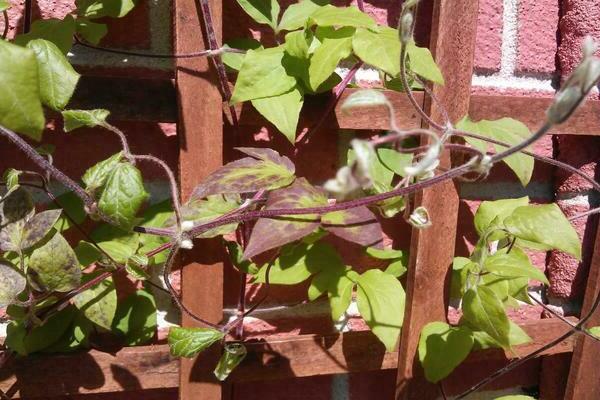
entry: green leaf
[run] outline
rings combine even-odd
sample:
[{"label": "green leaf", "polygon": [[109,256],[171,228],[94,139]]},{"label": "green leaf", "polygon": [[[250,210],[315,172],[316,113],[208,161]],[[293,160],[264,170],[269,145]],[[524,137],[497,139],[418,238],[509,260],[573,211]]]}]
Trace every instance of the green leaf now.
[{"label": "green leaf", "polygon": [[[240,206],[239,202],[225,196],[215,195],[211,195],[204,200],[196,198],[192,198],[187,203],[183,205],[181,210],[183,220],[192,222],[196,225],[205,224],[218,218],[239,208]],[[202,233],[197,237],[204,238],[210,238],[231,233],[237,228],[238,223],[233,223],[220,226]],[[166,224],[168,228],[170,226],[175,226],[174,218]]]},{"label": "green leaf", "polygon": [[190,358],[205,350],[212,345],[220,340],[224,337],[224,333],[215,329],[209,328],[194,328],[174,327],[169,330],[168,341],[172,355],[178,357],[186,357]]},{"label": "green leaf", "polygon": [[398,278],[402,276],[407,272],[406,261],[401,259],[402,260],[397,260],[389,264],[389,265],[385,270],[384,272],[390,274],[395,277]]},{"label": "green leaf", "polygon": [[[315,231],[320,226],[318,214],[304,214],[302,215],[285,215],[274,218],[261,218],[256,222],[244,253],[244,258],[248,259],[263,252],[300,239]],[[328,204],[327,198],[322,190],[315,188],[304,178],[299,178],[289,187],[270,192],[265,209],[290,209],[323,206]]]},{"label": "green leaf", "polygon": [[404,258],[405,254],[403,250],[387,249],[381,249],[373,247],[368,247],[365,252],[371,257],[384,260],[388,260],[400,258]]},{"label": "green leaf", "polygon": [[[245,38],[239,38],[230,40],[224,43],[223,48],[231,48],[245,50],[251,50],[264,49],[261,43],[255,39]],[[242,65],[242,63],[245,57],[245,53],[223,52],[221,55],[221,59],[226,66],[234,70],[239,71]]]},{"label": "green leaf", "polygon": [[354,108],[366,107],[387,106],[391,106],[390,103],[385,95],[381,90],[369,89],[361,89],[349,95],[341,106],[341,110],[344,112],[350,112]]},{"label": "green leaf", "polygon": [[526,195],[525,197],[510,199],[504,199],[493,201],[483,201],[478,208],[474,217],[474,224],[477,231],[480,236],[491,226],[493,221],[497,218],[500,223],[507,217],[517,208],[523,206],[527,206],[529,203],[529,199]]},{"label": "green leaf", "polygon": [[302,28],[306,23],[311,14],[312,14],[324,4],[328,3],[328,1],[319,1],[303,0],[298,3],[290,5],[284,12],[277,28],[277,32],[282,30],[291,31]]},{"label": "green leaf", "polygon": [[313,31],[308,29],[303,29],[303,30],[287,33],[285,36],[285,52],[290,55],[296,58],[304,60],[308,58],[311,44],[315,40]]},{"label": "green leaf", "polygon": [[123,153],[119,152],[107,159],[96,164],[85,172],[82,178],[88,193],[92,193],[106,184],[109,176],[119,163],[123,157]]},{"label": "green leaf", "polygon": [[33,50],[37,58],[41,99],[44,104],[56,111],[62,110],[70,100],[73,94],[80,77],[80,75],[75,71],[66,58],[53,43],[43,39],[36,39],[28,42],[27,47]]},{"label": "green leaf", "polygon": [[19,35],[15,38],[14,43],[23,46],[27,45],[31,41],[37,39],[44,39],[52,43],[65,55],[68,53],[72,46],[74,33],[76,28],[75,21],[71,15],[67,15],[63,20],[55,19],[42,19],[34,21],[29,32],[25,34]]},{"label": "green leaf", "polygon": [[0,231],[0,250],[5,251],[12,251],[20,253],[32,247],[42,240],[51,230],[61,214],[61,210],[50,210],[38,214],[28,218],[11,223],[3,227]]},{"label": "green leaf", "polygon": [[360,11],[356,6],[342,7],[336,7],[328,4],[319,8],[310,15],[310,21],[314,24],[321,26],[333,26],[356,27],[374,28],[377,26],[374,20],[370,16]]},{"label": "green leaf", "polygon": [[328,298],[331,311],[331,316],[333,321],[338,321],[344,314],[350,305],[352,300],[352,292],[355,285],[355,282],[346,275],[342,275],[336,280],[334,285],[328,292]]},{"label": "green leaf", "polygon": [[32,197],[28,190],[22,187],[19,187],[1,199],[0,205],[1,227],[11,223],[16,222],[25,218],[33,215],[34,211],[34,206]]},{"label": "green leaf", "polygon": [[61,338],[50,346],[43,349],[42,353],[66,353],[89,347],[89,337],[94,330],[94,326],[92,322],[87,319],[83,314],[78,312],[73,318],[72,324],[65,330]]},{"label": "green leaf", "polygon": [[[114,283],[110,276],[97,284],[77,295],[73,300],[77,308],[81,310],[88,319],[101,327],[110,330],[114,319],[117,306],[117,296]],[[95,273],[84,276],[83,282],[89,281],[99,275],[99,273]]]},{"label": "green leaf", "polygon": [[214,371],[214,375],[221,381],[226,380],[233,370],[243,361],[247,354],[246,347],[241,343],[231,343],[225,345],[223,353]]},{"label": "green leaf", "polygon": [[257,265],[248,260],[243,260],[243,249],[238,243],[230,241],[226,241],[225,244],[229,253],[232,264],[239,270],[244,273],[252,275],[256,275],[259,271]]},{"label": "green leaf", "polygon": [[380,246],[383,241],[383,234],[381,226],[375,215],[365,206],[364,206],[324,214],[321,218],[322,227],[333,234],[346,240],[364,246]]},{"label": "green leaf", "polygon": [[380,270],[373,269],[367,271],[358,277],[357,282],[358,286],[357,297],[358,308],[361,315],[373,332],[385,346],[388,352],[392,352],[396,347],[399,337],[404,315],[405,293],[400,283],[395,277]]},{"label": "green leaf", "polygon": [[111,172],[98,202],[98,210],[110,218],[115,224],[123,229],[128,230],[134,224],[136,215],[147,198],[148,194],[145,190],[141,174],[139,170],[134,166],[128,163],[119,163]]},{"label": "green leaf", "polygon": [[40,90],[37,60],[35,54],[32,50],[23,48],[0,39],[0,41],[0,80],[3,84],[2,89],[3,94],[0,98],[0,125],[25,135],[37,141],[41,140],[45,122],[40,96]]},{"label": "green leaf", "polygon": [[[98,246],[105,252],[114,260],[118,263],[122,264],[127,263],[130,258],[135,254],[136,248],[128,245],[124,243],[116,241],[106,241],[102,242],[98,242]],[[109,265],[113,263],[108,259],[104,259],[104,255],[100,254],[99,260],[102,264]]]},{"label": "green leaf", "polygon": [[252,156],[234,161],[218,169],[207,177],[194,191],[194,198],[202,198],[214,194],[231,194],[256,192],[260,190],[272,190],[287,186],[294,181],[295,166],[286,156],[281,156],[273,150],[269,149],[243,148],[236,149]]},{"label": "green leaf", "polygon": [[5,171],[2,178],[6,186],[6,192],[3,197],[5,197],[9,195],[20,187],[19,181],[19,177],[22,173],[22,171],[10,168]]},{"label": "green leaf", "polygon": [[26,288],[26,279],[17,269],[13,264],[5,260],[0,259],[0,307],[3,308],[13,303],[17,299],[19,294]]},{"label": "green leaf", "polygon": [[106,124],[106,119],[110,113],[108,110],[102,109],[96,109],[92,110],[66,110],[61,112],[64,120],[64,129],[66,133],[82,127],[94,127]]},{"label": "green leaf", "polygon": [[284,55],[283,47],[278,47],[269,49],[253,50],[248,50],[244,59],[237,78],[230,103],[233,104],[249,100],[275,96],[288,92],[296,86],[296,79],[288,74],[282,63]]},{"label": "green leaf", "polygon": [[591,327],[587,329],[587,332],[596,337],[600,338],[600,326],[594,326],[596,327]]},{"label": "green leaf", "polygon": [[266,118],[270,122],[293,144],[295,143],[296,133],[300,112],[302,108],[304,100],[304,94],[300,88],[297,86],[290,91],[276,96],[251,100],[252,104],[258,112]]},{"label": "green leaf", "polygon": [[516,208],[510,216],[504,220],[504,224],[509,233],[521,239],[550,246],[552,248],[566,252],[581,260],[581,244],[577,233],[572,225],[557,205],[553,203],[544,205],[532,205]]},{"label": "green leaf", "polygon": [[56,233],[49,241],[42,246],[34,250],[30,256],[28,268],[28,275],[38,288],[48,291],[66,292],[75,288],[80,284],[81,278],[81,271],[76,257],[74,252],[68,243],[60,233]]},{"label": "green leaf", "polygon": [[308,289],[308,299],[312,302],[326,293],[330,293],[337,294],[338,283],[344,276],[348,276],[350,274],[351,268],[344,265],[340,257],[338,256],[329,260],[327,267],[322,269],[315,274]]},{"label": "green leaf", "polygon": [[484,266],[485,270],[486,270],[497,276],[509,278],[524,277],[537,280],[549,286],[549,283],[544,273],[532,265],[527,254],[517,247],[513,247],[512,251],[508,254],[505,250],[501,250],[490,256],[485,259]]},{"label": "green leaf", "polygon": [[[509,320],[509,342],[511,347],[529,343],[531,344],[532,340],[520,326]],[[474,343],[473,350],[483,350],[491,348],[503,348],[499,343],[486,333],[481,331],[473,331],[475,341]]]},{"label": "green leaf", "polygon": [[509,320],[505,313],[503,305],[492,289],[484,286],[480,286],[474,289],[470,289],[465,292],[462,306],[464,317],[472,326],[487,333],[489,335],[504,348],[510,348],[509,333],[510,329]]},{"label": "green leaf", "polygon": [[399,76],[400,72],[400,42],[397,30],[389,27],[380,27],[376,32],[371,30],[358,28],[352,42],[354,53],[364,62],[380,69],[393,77]]},{"label": "green leaf", "polygon": [[280,10],[279,4],[277,0],[237,0],[238,3],[253,20],[259,23],[268,25],[275,30],[277,27],[277,22]]},{"label": "green leaf", "polygon": [[134,8],[138,1],[139,0],[76,0],[77,8],[77,15],[90,18],[98,18],[105,17],[120,18],[125,16]]},{"label": "green leaf", "polygon": [[127,346],[132,346],[141,345],[150,342],[154,337],[157,329],[156,306],[154,296],[146,290],[141,289],[132,294],[118,304],[115,316],[113,320],[112,329],[120,334],[124,340],[123,344]]},{"label": "green leaf", "polygon": [[0,12],[7,10],[11,7],[11,5],[8,0],[0,0]]},{"label": "green leaf", "polygon": [[383,148],[379,148],[376,150],[378,158],[381,164],[391,171],[400,176],[405,177],[405,167],[410,166],[413,160],[413,154],[409,153],[402,153],[393,149]]},{"label": "green leaf", "polygon": [[[65,231],[73,227],[72,222],[66,215],[73,219],[75,224],[81,224],[86,220],[87,216],[83,202],[77,195],[72,192],[67,192],[57,197],[57,200],[61,207],[64,211],[61,215],[54,227],[59,232]],[[52,208],[60,209],[57,206],[52,206]]]},{"label": "green leaf", "polygon": [[87,18],[77,18],[75,22],[76,22],[76,30],[77,34],[81,36],[85,41],[90,43],[94,45],[98,45],[108,32],[107,25],[102,23],[96,23],[91,21]]},{"label": "green leaf", "polygon": [[436,383],[448,376],[469,354],[473,346],[474,341],[472,332],[469,328],[460,326],[453,327],[443,322],[431,322],[426,325],[421,332],[418,346],[419,358],[425,372],[425,377],[431,382]]},{"label": "green leaf", "polygon": [[[303,243],[285,246],[282,250],[280,256],[276,259],[271,268],[269,274],[269,283],[274,284],[292,285],[306,281],[311,275],[326,269],[338,270],[343,268],[343,264],[340,257],[332,246],[327,244],[319,242],[311,245]],[[266,282],[267,264],[261,268],[256,276],[255,283],[262,283]]]},{"label": "green leaf", "polygon": [[317,27],[316,34],[321,43],[316,49],[310,58],[309,75],[309,82],[311,89],[316,90],[324,82],[328,79],[335,70],[340,61],[348,57],[352,52],[352,38],[356,30],[351,27],[344,27],[336,30],[332,27]]},{"label": "green leaf", "polygon": [[[475,133],[489,138],[507,143],[512,146],[520,143],[532,135],[528,127],[519,121],[509,118],[503,118],[496,120],[482,120],[475,122],[471,120],[466,116],[456,125],[457,129]],[[517,153],[508,157],[503,160],[508,166],[513,171],[524,186],[528,184],[532,176],[534,165],[534,159],[527,155],[521,153]],[[488,148],[488,144],[478,139],[466,137],[465,140],[470,144],[480,150],[485,152]],[[504,146],[494,145],[496,152],[505,150]]]},{"label": "green leaf", "polygon": [[432,82],[442,85],[445,83],[444,78],[429,49],[416,46],[413,41],[407,45],[406,49],[410,63],[410,70],[420,76]]}]

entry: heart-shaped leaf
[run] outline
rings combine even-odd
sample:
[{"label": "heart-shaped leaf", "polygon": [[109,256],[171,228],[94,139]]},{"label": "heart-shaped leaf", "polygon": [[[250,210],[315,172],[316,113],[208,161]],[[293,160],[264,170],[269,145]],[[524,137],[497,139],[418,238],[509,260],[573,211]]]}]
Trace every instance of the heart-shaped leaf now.
[{"label": "heart-shaped leaf", "polygon": [[49,241],[42,246],[34,250],[30,256],[28,274],[33,282],[39,289],[49,291],[66,292],[75,288],[80,284],[81,278],[81,272],[78,261],[72,248],[61,234],[56,233]]}]

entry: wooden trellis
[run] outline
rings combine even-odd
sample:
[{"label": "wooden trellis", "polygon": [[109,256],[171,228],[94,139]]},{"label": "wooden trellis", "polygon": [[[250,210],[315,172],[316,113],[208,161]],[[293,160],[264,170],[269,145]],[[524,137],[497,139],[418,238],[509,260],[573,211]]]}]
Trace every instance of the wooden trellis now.
[{"label": "wooden trellis", "polygon": [[[211,375],[218,349],[204,353],[195,360],[176,360],[170,356],[166,345],[127,348],[114,355],[94,351],[68,355],[29,358],[11,365],[0,373],[0,389],[7,391],[16,381],[22,396],[33,398],[92,393],[133,392],[179,388],[181,400],[218,400],[228,398],[229,388],[239,383],[320,375],[397,369],[397,397],[404,399],[432,399],[438,397],[437,389],[424,380],[414,358],[421,327],[428,321],[446,319],[448,267],[454,254],[458,201],[458,196],[453,184],[449,182],[424,191],[417,201],[428,208],[434,223],[431,229],[413,232],[404,326],[398,352],[387,352],[369,331],[322,335],[300,335],[248,344],[249,356],[224,385]],[[494,96],[470,96],[475,33],[477,18],[477,0],[432,0],[434,4],[430,47],[446,78],[446,86],[432,88],[454,122],[468,112],[475,119],[510,116],[535,127],[548,104],[548,99]],[[157,104],[162,119],[177,120],[180,140],[180,177],[182,193],[186,194],[209,173],[222,164],[223,142],[223,123],[222,102],[210,62],[206,57],[177,60],[175,94],[169,85],[144,87],[155,94],[147,98],[178,98],[177,111],[169,104]],[[184,302],[197,314],[214,322],[221,320],[223,311],[223,273],[222,254],[216,243],[205,241],[197,252],[183,259],[182,288]],[[600,370],[593,365],[600,352],[598,344],[582,338],[565,340],[539,357],[574,353],[565,399],[600,399]],[[550,319],[526,322],[522,327],[533,339],[532,343],[516,347],[513,354],[496,349],[473,353],[455,374],[465,378],[464,371],[502,364],[528,353],[566,332],[569,327],[560,321]],[[175,29],[175,50],[179,53],[194,51],[204,44],[197,0],[176,0],[174,17]],[[348,117],[337,109],[325,125],[343,129],[387,129],[388,121],[384,112],[370,110],[368,115],[358,111]],[[600,102],[590,102],[565,125],[560,127],[560,133],[600,135]],[[416,128],[421,122],[403,94],[388,92],[388,97],[394,106],[399,126]],[[600,230],[593,255],[583,311],[589,308],[600,287]],[[241,125],[258,126],[264,122],[257,113],[242,106]],[[303,118],[316,120],[322,111],[321,99],[305,106]],[[221,33],[221,0],[210,0],[216,32]],[[427,109],[434,120],[440,119],[438,112],[421,93],[416,94],[417,101]],[[91,87],[107,87],[107,81],[95,78],[86,82]],[[158,110],[145,107],[141,117],[151,121]],[[125,102],[127,98],[126,85],[118,84]],[[128,112],[128,106],[120,110],[112,103],[117,115]],[[476,377],[471,377],[459,390],[476,381]],[[193,322],[184,316],[183,325],[191,326]],[[450,166],[449,156],[443,161]],[[132,89],[139,95],[139,86]],[[593,321],[600,324],[600,315]]]}]

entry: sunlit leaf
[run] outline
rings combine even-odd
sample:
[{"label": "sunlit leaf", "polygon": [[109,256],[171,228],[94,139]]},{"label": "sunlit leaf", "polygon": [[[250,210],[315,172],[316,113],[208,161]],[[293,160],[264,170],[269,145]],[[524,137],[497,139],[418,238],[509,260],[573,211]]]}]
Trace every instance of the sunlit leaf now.
[{"label": "sunlit leaf", "polygon": [[[114,319],[117,306],[117,296],[114,283],[111,277],[109,277],[77,295],[73,300],[75,305],[83,312],[86,317],[100,327],[110,330]],[[83,281],[86,282],[96,277],[99,273],[94,273],[84,277]]]},{"label": "sunlit leaf", "polygon": [[400,75],[400,42],[397,30],[389,27],[382,27],[376,31],[362,28],[357,29],[356,34],[353,39],[352,44],[355,54],[366,63],[378,68],[382,70],[393,77]]},{"label": "sunlit leaf", "polygon": [[108,110],[102,109],[96,109],[92,110],[66,110],[61,112],[64,120],[64,129],[66,133],[82,127],[93,127],[100,126],[106,123],[106,119],[110,113]]},{"label": "sunlit leaf", "polygon": [[237,0],[238,3],[253,20],[259,23],[269,25],[274,31],[277,27],[277,23],[280,10],[279,4],[277,0]]},{"label": "sunlit leaf", "polygon": [[356,29],[349,27],[344,27],[336,30],[331,27],[317,27],[316,34],[321,43],[316,49],[310,58],[309,75],[309,79],[310,87],[315,91],[324,82],[328,79],[330,75],[334,72],[340,61],[348,57],[352,51],[352,38]]},{"label": "sunlit leaf", "polygon": [[225,345],[223,353],[214,371],[214,375],[221,381],[226,380],[233,370],[243,361],[247,354],[246,347],[241,343],[231,343]]},{"label": "sunlit leaf", "polygon": [[319,1],[303,0],[298,3],[290,5],[284,12],[277,28],[278,31],[286,30],[291,31],[301,28],[305,25],[310,15],[322,6],[328,3],[328,1]]},{"label": "sunlit leaf", "polygon": [[357,243],[363,246],[381,246],[383,239],[383,235],[380,224],[375,215],[366,207],[362,206],[346,210],[331,212],[323,215],[321,219],[322,227],[333,234],[351,242]]},{"label": "sunlit leaf", "polygon": [[251,100],[252,104],[261,115],[262,115],[270,122],[293,144],[295,143],[296,133],[300,112],[302,108],[304,100],[304,94],[300,88],[297,86],[290,91],[276,96]]},{"label": "sunlit leaf", "polygon": [[96,18],[107,17],[120,18],[125,16],[134,8],[138,1],[139,0],[76,0],[78,15],[90,18]]},{"label": "sunlit leaf", "polygon": [[73,42],[73,37],[76,27],[74,18],[70,15],[66,15],[62,20],[51,18],[53,19],[39,19],[34,21],[29,32],[25,34],[19,35],[14,40],[15,43],[23,46],[27,45],[31,41],[37,39],[43,39],[53,43],[65,56],[68,53],[72,46]]},{"label": "sunlit leaf", "polygon": [[319,8],[310,15],[310,21],[315,24],[321,26],[333,26],[356,27],[361,27],[372,28],[376,27],[375,21],[370,16],[360,11],[356,6],[342,7],[336,7],[328,4]]},{"label": "sunlit leaf", "polygon": [[504,348],[510,348],[509,333],[510,329],[509,320],[504,310],[502,302],[490,288],[484,286],[480,286],[474,289],[468,289],[463,297],[463,307],[464,318],[473,326],[485,332]]},{"label": "sunlit leaf", "polygon": [[517,208],[523,206],[527,206],[529,203],[529,199],[526,195],[525,197],[510,199],[504,199],[493,201],[483,201],[478,208],[475,215],[474,220],[475,227],[480,236],[481,236],[497,217],[500,223],[507,217]]},{"label": "sunlit leaf", "polygon": [[169,330],[168,342],[170,349],[172,355],[178,357],[186,357],[190,358],[203,351],[215,343],[219,341],[224,337],[224,333],[215,329],[209,328],[194,328],[174,327]]}]

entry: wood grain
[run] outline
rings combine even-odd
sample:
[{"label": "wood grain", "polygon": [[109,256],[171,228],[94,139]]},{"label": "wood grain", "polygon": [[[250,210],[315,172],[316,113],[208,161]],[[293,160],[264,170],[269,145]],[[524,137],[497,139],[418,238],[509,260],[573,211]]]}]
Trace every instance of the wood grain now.
[{"label": "wood grain", "polygon": [[[401,399],[436,399],[439,395],[437,387],[426,381],[416,357],[416,351],[421,330],[429,321],[446,320],[449,276],[449,267],[454,256],[459,200],[458,192],[452,181],[447,181],[424,191],[416,196],[415,207],[422,206],[428,210],[433,225],[425,230],[413,229],[411,241],[410,256],[406,287],[407,299],[399,352],[396,398]],[[430,48],[445,78],[445,86],[434,85],[433,94],[448,114],[451,123],[455,123],[468,112],[473,62],[478,4],[478,0],[435,0],[434,5]],[[444,114],[437,104],[426,99],[425,106],[433,120],[444,125]],[[450,153],[445,151],[440,160],[440,165],[447,168],[451,167]]]},{"label": "wood grain", "polygon": [[[178,59],[176,71],[176,84],[179,107],[178,133],[180,140],[179,176],[182,195],[184,199],[190,194],[195,186],[212,171],[222,165],[223,143],[223,124],[221,95],[216,84],[216,75],[207,58]],[[182,258],[182,300],[192,312],[205,319],[214,323],[222,320],[223,294],[223,275],[222,252],[219,241],[196,241],[194,250],[185,252]],[[212,372],[220,354],[220,349],[216,346],[193,360],[185,359],[181,360],[180,393],[180,400],[198,399],[198,394],[202,393],[202,400],[221,400],[221,385]],[[196,0],[175,0],[175,49],[179,54],[198,49],[203,41],[203,32]],[[222,9],[220,0],[211,0],[210,5],[213,15],[214,27],[220,38]],[[184,313],[182,319],[183,326],[196,326],[195,322]]]},{"label": "wood grain", "polygon": [[[99,351],[81,352],[63,355],[41,355],[15,360],[0,371],[0,390],[7,391],[15,384],[27,398],[35,398],[95,393],[136,392],[143,390],[175,388],[179,386],[179,360],[170,356],[167,344],[152,346],[124,348],[115,354],[104,353]],[[396,369],[398,362],[398,352],[385,352],[384,347],[370,331],[323,335],[303,335],[269,339],[247,343],[248,355],[242,364],[231,376],[229,382],[248,382],[332,374]],[[569,328],[559,320],[549,319],[528,322],[520,326],[534,339],[532,343],[516,347],[514,354],[498,350],[488,350],[474,353],[466,360],[463,368],[469,372],[470,366],[493,362],[503,364],[516,356],[521,357],[564,333]],[[568,340],[547,351],[544,355],[570,353],[574,342]]]},{"label": "wood grain", "polygon": [[[600,357],[600,343],[584,336],[578,336],[573,354],[564,400],[591,400],[600,398],[600,369],[597,364]],[[600,228],[597,228],[594,251],[590,267],[582,312],[582,315],[589,313],[597,296],[600,294]],[[590,320],[586,323],[586,327],[590,327],[600,325],[600,309],[597,309],[594,313]]]}]

